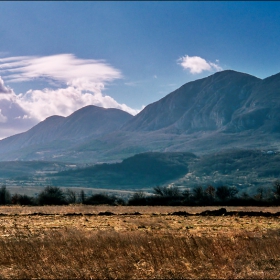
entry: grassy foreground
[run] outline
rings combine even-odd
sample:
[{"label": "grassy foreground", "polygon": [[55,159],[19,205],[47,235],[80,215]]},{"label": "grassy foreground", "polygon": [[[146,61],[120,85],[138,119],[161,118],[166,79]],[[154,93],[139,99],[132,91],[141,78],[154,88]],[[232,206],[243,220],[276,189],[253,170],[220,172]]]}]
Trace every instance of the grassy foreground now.
[{"label": "grassy foreground", "polygon": [[[190,213],[200,213],[206,209],[202,207],[142,207],[78,206],[28,207],[0,207],[0,278],[13,278],[76,279],[154,279],[196,279],[200,278],[215,279],[243,278],[252,279],[278,279],[280,274],[280,228],[279,217],[221,216],[188,216],[170,215],[176,211],[186,211]],[[279,208],[257,209],[261,211],[279,212]],[[256,211],[256,209],[238,208],[239,211]],[[207,209],[218,209],[213,207],[207,207]],[[233,210],[234,206],[226,209]]]}]

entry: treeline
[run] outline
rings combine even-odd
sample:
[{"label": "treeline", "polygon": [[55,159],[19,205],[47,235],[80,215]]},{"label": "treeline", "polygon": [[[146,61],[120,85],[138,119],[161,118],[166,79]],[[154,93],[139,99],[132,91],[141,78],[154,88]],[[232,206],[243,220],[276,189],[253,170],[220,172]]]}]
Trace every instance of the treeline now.
[{"label": "treeline", "polygon": [[4,184],[0,189],[0,205],[7,205],[11,204],[18,205],[58,205],[79,204],[98,205],[102,204],[115,205],[124,205],[126,201],[113,195],[101,194],[86,195],[84,191],[76,192],[73,190],[67,188],[64,192],[61,188],[53,186],[48,186],[43,190],[35,197],[15,193],[12,196],[10,192]]},{"label": "treeline", "polygon": [[269,206],[280,205],[280,181],[276,180],[273,184],[272,188],[265,188],[259,187],[254,195],[251,196],[245,192],[239,193],[239,190],[235,187],[221,186],[215,187],[210,185],[206,187],[198,186],[192,189],[187,188],[182,190],[177,187],[155,187],[153,195],[147,195],[142,192],[137,192],[128,200],[128,205],[147,205],[154,206],[158,205],[183,206]]},{"label": "treeline", "polygon": [[108,205],[161,206],[234,206],[269,206],[280,205],[280,181],[278,180],[273,183],[272,188],[268,189],[259,187],[253,197],[244,192],[240,194],[236,187],[220,186],[216,187],[210,186],[205,187],[199,186],[192,189],[187,188],[183,189],[174,186],[168,187],[162,187],[158,186],[154,188],[152,194],[148,194],[141,191],[134,193],[130,198],[126,199],[121,198],[114,195],[104,194],[100,194],[86,195],[84,191],[76,192],[70,189],[62,190],[61,188],[53,186],[48,186],[44,189],[35,197],[15,193],[12,195],[4,184],[0,189],[0,205],[6,205],[10,204],[19,205],[63,205],[74,204],[97,205],[107,204]]}]

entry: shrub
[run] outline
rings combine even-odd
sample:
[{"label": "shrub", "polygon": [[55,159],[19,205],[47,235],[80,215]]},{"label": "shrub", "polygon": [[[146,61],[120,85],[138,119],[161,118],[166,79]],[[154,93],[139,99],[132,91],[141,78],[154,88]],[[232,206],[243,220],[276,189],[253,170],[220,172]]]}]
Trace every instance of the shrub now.
[{"label": "shrub", "polygon": [[95,194],[85,199],[84,203],[86,204],[93,205],[99,205],[103,204],[114,205],[116,204],[116,197],[107,195],[108,194]]},{"label": "shrub", "polygon": [[135,192],[132,196],[128,201],[128,205],[140,206],[141,205],[147,205],[147,198],[144,192],[140,191],[141,192]]},{"label": "shrub", "polygon": [[9,191],[7,190],[5,185],[2,185],[0,189],[0,205],[3,205],[11,203],[11,196]]},{"label": "shrub", "polygon": [[193,187],[192,194],[193,192],[193,197],[196,202],[199,203],[203,201],[204,201],[205,197],[205,194],[203,188],[204,187],[198,186],[194,188]]},{"label": "shrub", "polygon": [[273,184],[273,191],[275,199],[279,202],[280,200],[280,181],[278,180],[276,180]]},{"label": "shrub", "polygon": [[163,187],[157,186],[155,187],[154,188],[154,192],[156,195],[172,197],[177,197],[181,195],[179,188],[175,186],[167,187]]},{"label": "shrub", "polygon": [[67,204],[65,197],[65,195],[61,189],[57,187],[51,186],[47,186],[38,196],[38,201],[39,205],[60,205]]},{"label": "shrub", "polygon": [[21,195],[16,193],[16,194],[13,195],[11,199],[12,204],[27,205],[34,205],[35,203],[34,198],[24,194],[25,195]]},{"label": "shrub", "polygon": [[66,203],[72,204],[77,202],[77,196],[76,192],[68,188],[65,192],[65,200],[68,202]]},{"label": "shrub", "polygon": [[216,194],[217,196],[221,201],[225,201],[229,199],[233,199],[236,195],[238,192],[237,188],[233,187],[224,186],[220,186],[218,188],[217,186]]}]

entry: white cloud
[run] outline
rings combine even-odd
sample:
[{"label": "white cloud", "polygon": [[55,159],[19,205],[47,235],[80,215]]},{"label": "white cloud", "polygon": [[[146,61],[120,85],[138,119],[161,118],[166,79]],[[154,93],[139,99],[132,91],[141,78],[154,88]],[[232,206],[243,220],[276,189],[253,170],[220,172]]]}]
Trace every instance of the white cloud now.
[{"label": "white cloud", "polygon": [[[224,70],[219,65],[211,62],[209,62],[202,58],[197,56],[195,56],[191,57],[187,55],[178,59],[178,64],[179,64],[185,69],[190,71],[190,73],[194,74],[198,74],[204,71],[219,71]],[[216,62],[218,62],[217,59]]]},{"label": "white cloud", "polygon": [[38,121],[37,119],[31,118],[28,113],[18,104],[15,93],[9,94],[0,94],[0,139],[25,131],[35,125]]},{"label": "white cloud", "polygon": [[0,108],[0,123],[5,123],[7,121],[7,117],[3,115],[1,111],[2,111]]},{"label": "white cloud", "polygon": [[5,86],[4,83],[4,82],[1,76],[0,77],[0,94],[9,94],[13,93],[12,89],[9,89],[11,88]]},{"label": "white cloud", "polygon": [[117,108],[128,112],[134,115],[139,111],[133,109],[129,107],[124,104],[120,104],[110,96],[103,95],[102,93],[97,91],[93,94],[90,92],[84,92],[80,88],[72,86],[68,86],[67,88],[62,88],[54,90],[50,89],[38,90],[30,90],[24,94],[18,95],[17,100],[18,104],[27,111],[30,116],[39,120],[42,120],[49,116],[54,115],[68,116],[69,115],[82,107],[89,105],[95,105],[100,107],[109,108]]},{"label": "white cloud", "polygon": [[78,78],[82,78],[91,82],[92,83],[99,83],[111,81],[122,77],[121,72],[108,64],[104,60],[82,59],[78,59],[72,54],[59,54],[56,55],[40,57],[26,56],[5,58],[0,60],[0,72],[5,73],[4,79],[8,82],[16,82],[31,81],[37,78],[58,81],[66,84]]},{"label": "white cloud", "polygon": [[[102,93],[107,84],[122,77],[120,70],[114,68],[103,60],[83,59],[79,59],[71,54],[60,54],[51,56],[39,57],[27,56],[0,58],[0,84],[0,116],[0,130],[4,131],[2,126],[4,121],[7,129],[12,132],[16,131],[21,132],[52,115],[56,115],[67,116],[84,106],[90,105],[94,105],[106,108],[117,108],[128,112],[134,115],[140,111],[131,108],[125,104],[121,104],[109,96]],[[14,83],[18,82],[33,81],[39,79],[49,83],[53,88],[38,89],[34,88],[24,93],[17,94],[10,88],[4,85],[3,79],[7,82]],[[4,137],[2,132],[0,138]],[[9,123],[12,126],[8,127]]]}]

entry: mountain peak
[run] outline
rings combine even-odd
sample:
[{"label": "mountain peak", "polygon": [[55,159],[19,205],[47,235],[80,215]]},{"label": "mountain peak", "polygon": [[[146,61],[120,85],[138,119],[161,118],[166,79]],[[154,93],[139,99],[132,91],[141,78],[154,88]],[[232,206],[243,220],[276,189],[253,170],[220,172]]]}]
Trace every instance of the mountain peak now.
[{"label": "mountain peak", "polygon": [[[26,132],[16,135],[10,137],[1,141],[0,142],[0,153],[7,151],[7,146],[11,150],[15,150],[30,146],[37,146],[48,151],[50,146],[55,150],[59,147],[64,149],[69,147],[77,142],[89,137],[93,139],[112,132],[119,129],[122,125],[133,117],[133,116],[128,113],[118,109],[107,109],[93,105],[89,105],[76,111],[67,117],[57,116],[58,115],[51,116],[42,121]],[[35,152],[35,157],[42,154]],[[8,144],[12,142],[12,146]]]},{"label": "mountain peak", "polygon": [[262,80],[250,75],[231,70],[225,70],[216,73],[208,77],[187,83],[178,89],[156,102],[148,106],[122,128],[127,131],[154,131],[162,129],[167,129],[173,131],[182,132],[203,131],[216,130],[221,128],[230,122],[235,110],[242,106],[251,93],[254,85]]}]

